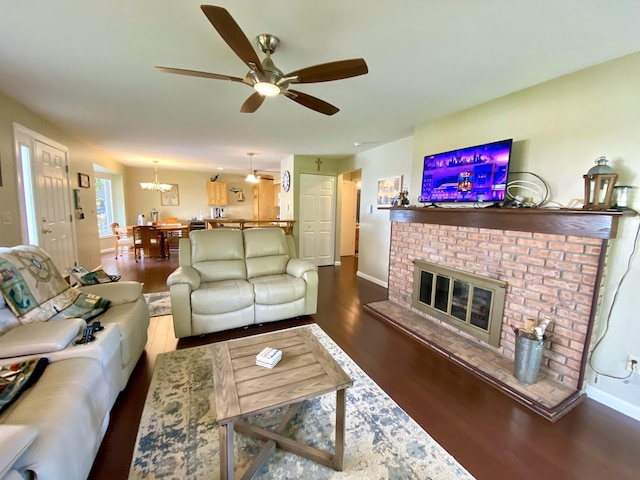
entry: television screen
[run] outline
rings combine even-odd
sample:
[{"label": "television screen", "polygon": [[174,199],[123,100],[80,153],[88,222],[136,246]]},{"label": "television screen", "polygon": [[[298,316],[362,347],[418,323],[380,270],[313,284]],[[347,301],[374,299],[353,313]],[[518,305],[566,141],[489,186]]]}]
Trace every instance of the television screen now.
[{"label": "television screen", "polygon": [[424,203],[447,202],[500,202],[504,200],[512,143],[512,138],[501,141],[425,156],[420,201]]}]

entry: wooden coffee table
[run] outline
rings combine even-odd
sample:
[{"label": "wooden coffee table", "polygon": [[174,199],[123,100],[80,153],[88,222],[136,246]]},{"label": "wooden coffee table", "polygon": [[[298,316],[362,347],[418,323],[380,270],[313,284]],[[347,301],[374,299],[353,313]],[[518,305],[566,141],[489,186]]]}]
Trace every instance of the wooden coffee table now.
[{"label": "wooden coffee table", "polygon": [[[343,469],[346,389],[354,383],[306,327],[292,329],[213,344],[214,395],[216,407],[216,421],[220,428],[220,470],[222,479],[234,478],[234,430],[265,441],[265,445],[242,478],[251,478],[275,450],[276,445],[283,449],[339,471]],[[286,437],[281,434],[287,424],[294,416],[301,402],[334,391],[336,392],[336,423],[335,450],[333,454]],[[239,421],[242,417],[273,409],[282,406],[290,406],[274,432]],[[282,359],[273,369],[257,366],[255,362],[256,355],[266,346],[282,350]]]}]

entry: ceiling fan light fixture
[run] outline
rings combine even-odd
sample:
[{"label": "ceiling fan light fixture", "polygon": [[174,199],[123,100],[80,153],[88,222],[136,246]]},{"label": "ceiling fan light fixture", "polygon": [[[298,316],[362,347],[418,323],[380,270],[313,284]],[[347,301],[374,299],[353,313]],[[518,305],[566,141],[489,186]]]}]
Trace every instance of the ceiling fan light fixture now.
[{"label": "ceiling fan light fixture", "polygon": [[246,182],[251,183],[259,183],[259,177],[256,177],[253,173],[249,173],[245,179]]},{"label": "ceiling fan light fixture", "polygon": [[256,82],[253,87],[258,93],[264,96],[270,97],[277,96],[281,91],[280,87],[272,83],[266,82]]},{"label": "ceiling fan light fixture", "polygon": [[260,176],[256,176],[255,174],[256,170],[253,170],[252,163],[252,157],[256,154],[252,152],[248,152],[247,155],[249,156],[250,164],[250,171],[248,175],[246,176],[245,181],[249,183],[255,183],[253,184],[259,183],[260,180]]}]

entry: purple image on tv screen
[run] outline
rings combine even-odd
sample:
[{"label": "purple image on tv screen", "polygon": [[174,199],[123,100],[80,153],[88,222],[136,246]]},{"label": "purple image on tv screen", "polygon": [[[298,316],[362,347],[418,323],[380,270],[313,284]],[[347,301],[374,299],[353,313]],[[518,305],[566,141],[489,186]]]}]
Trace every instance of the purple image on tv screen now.
[{"label": "purple image on tv screen", "polygon": [[499,202],[504,200],[512,143],[511,139],[425,156],[420,201],[425,203],[432,202]]}]

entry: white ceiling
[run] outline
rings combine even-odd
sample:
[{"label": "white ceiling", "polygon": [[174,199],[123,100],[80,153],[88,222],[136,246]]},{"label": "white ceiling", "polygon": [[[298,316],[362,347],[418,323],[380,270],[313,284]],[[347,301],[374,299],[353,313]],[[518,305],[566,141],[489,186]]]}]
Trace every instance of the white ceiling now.
[{"label": "white ceiling", "polygon": [[295,87],[341,108],[340,112],[330,117],[305,108],[282,96],[267,100],[255,114],[241,114],[238,109],[253,91],[242,84],[159,73],[154,65],[191,69],[243,77],[248,69],[227,46],[200,10],[200,0],[111,0],[100,2],[81,0],[2,0],[0,4],[0,90],[126,165],[151,166],[151,159],[160,160],[160,168],[211,171],[222,165],[229,173],[248,170],[247,151],[255,152],[254,169],[279,170],[280,160],[292,154],[345,156],[410,135],[416,125],[580,69],[640,50],[639,0],[397,0],[327,0],[215,1],[227,9],[251,41],[259,33],[278,34],[282,43],[272,60],[285,72],[328,61],[364,57],[370,74],[345,80]]}]

